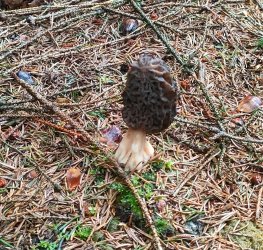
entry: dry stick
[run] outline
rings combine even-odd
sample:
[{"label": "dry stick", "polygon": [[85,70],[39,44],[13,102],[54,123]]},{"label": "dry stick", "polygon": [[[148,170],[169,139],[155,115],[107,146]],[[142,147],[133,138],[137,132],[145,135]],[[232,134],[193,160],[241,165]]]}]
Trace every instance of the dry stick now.
[{"label": "dry stick", "polygon": [[[107,7],[104,7],[103,5],[103,9],[110,12],[115,13],[120,15],[125,16],[130,18],[143,20],[143,18],[132,14],[117,10]],[[159,26],[164,27],[180,34],[185,34],[182,31],[175,28],[159,21],[154,21],[155,24]]]},{"label": "dry stick", "polygon": [[32,107],[28,106],[30,107],[18,106],[8,105],[6,106],[0,106],[0,111],[22,111],[33,112],[42,113],[45,111],[42,109]]},{"label": "dry stick", "polygon": [[222,131],[225,131],[225,129],[223,125],[220,120],[222,119],[222,118],[219,113],[219,112],[213,102],[211,98],[209,93],[207,91],[205,87],[204,80],[205,82],[205,69],[204,64],[200,62],[199,65],[200,69],[199,70],[199,76],[200,80],[195,76],[194,75],[195,80],[199,85],[210,107],[210,108],[213,112],[216,117],[216,118],[218,125]]},{"label": "dry stick", "polygon": [[27,114],[19,114],[15,113],[17,114],[0,114],[0,118],[6,118],[4,119],[11,118],[32,118],[43,117],[50,116],[48,117],[53,117],[52,115],[46,114],[45,113],[41,114],[38,113],[33,115]]},{"label": "dry stick", "polygon": [[256,208],[256,219],[259,219],[260,218],[261,202],[262,197],[263,187],[261,187],[259,191],[258,198],[258,200]]},{"label": "dry stick", "polygon": [[92,84],[84,85],[85,86],[80,86],[72,88],[65,90],[60,91],[55,93],[49,96],[52,97],[59,95],[64,94],[75,91],[78,91],[89,88],[97,86],[93,83]]},{"label": "dry stick", "polygon": [[176,59],[182,66],[186,66],[187,65],[182,59],[179,54],[169,43],[165,37],[158,29],[153,23],[145,14],[140,8],[134,1],[135,0],[129,0],[133,6],[136,11],[140,14],[145,21],[154,31],[158,37],[164,44],[169,51]]},{"label": "dry stick", "polygon": [[84,137],[90,141],[92,141],[92,140],[89,134],[74,120],[63,112],[53,103],[49,101],[37,92],[30,86],[24,81],[19,78],[18,78],[16,74],[13,74],[13,76],[18,83],[34,98],[38,100],[39,102],[45,106],[51,111],[56,114],[61,118],[66,121],[68,121],[77,129],[81,132]]},{"label": "dry stick", "polygon": [[[195,80],[198,82],[201,89],[210,107],[210,111],[211,109],[216,117],[216,120],[218,125],[221,130],[219,134],[222,132],[225,132],[225,129],[223,123],[221,122],[222,118],[217,108],[214,104],[210,96],[210,95],[206,89],[204,83],[206,78],[205,75],[205,65],[201,62],[199,62],[199,74],[200,82],[195,76]],[[221,141],[221,150],[218,163],[218,173],[220,173],[223,165],[223,161],[226,150],[225,140],[224,137]]]},{"label": "dry stick", "polygon": [[122,169],[118,169],[118,174],[124,179],[125,183],[129,188],[132,192],[139,204],[144,213],[146,219],[153,233],[154,241],[155,239],[156,246],[158,250],[162,250],[161,242],[159,237],[157,231],[150,214],[145,202],[140,196],[129,178],[128,179],[125,173]]},{"label": "dry stick", "polygon": [[221,175],[221,171],[223,164],[224,156],[226,152],[226,146],[224,141],[222,142],[221,143],[221,147],[222,147],[221,149],[219,158],[218,163],[218,173],[216,174]]},{"label": "dry stick", "polygon": [[222,137],[226,137],[235,140],[245,142],[247,142],[259,144],[263,144],[263,140],[247,137],[239,137],[228,133],[220,130],[219,128],[202,124],[197,122],[190,121],[179,117],[175,117],[174,120],[180,122],[191,125],[196,126],[202,128],[208,129],[209,131],[217,133],[217,138]]},{"label": "dry stick", "polygon": [[[39,102],[45,106],[50,110],[59,116],[60,118],[69,122],[77,129],[82,133],[84,137],[86,137],[89,141],[90,142],[95,145],[97,144],[89,134],[75,121],[63,112],[53,103],[49,101],[38,93],[30,86],[24,81],[20,79],[14,74],[13,75],[15,79],[32,97],[36,98]],[[149,224],[153,233],[154,239],[157,246],[158,250],[162,250],[160,239],[158,236],[158,234],[151,217],[147,207],[145,203],[139,195],[130,180],[121,167],[115,160],[112,160],[113,163],[115,168],[111,169],[120,176],[131,190],[140,205],[148,224]]]}]

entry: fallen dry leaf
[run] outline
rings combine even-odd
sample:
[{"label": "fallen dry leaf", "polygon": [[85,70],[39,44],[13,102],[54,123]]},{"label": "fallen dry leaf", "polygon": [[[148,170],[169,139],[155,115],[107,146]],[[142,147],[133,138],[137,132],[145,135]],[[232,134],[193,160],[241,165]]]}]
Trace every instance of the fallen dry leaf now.
[{"label": "fallen dry leaf", "polygon": [[137,29],[139,24],[137,20],[129,18],[123,20],[121,25],[120,28],[121,34],[126,35],[129,33],[130,33],[136,30]]},{"label": "fallen dry leaf", "polygon": [[242,99],[237,108],[238,111],[248,113],[253,111],[260,107],[262,105],[262,101],[259,97],[255,96],[253,96],[249,95]]},{"label": "fallen dry leaf", "polygon": [[103,137],[99,140],[102,142],[108,145],[114,145],[114,143],[118,143],[120,142],[122,138],[121,131],[117,126],[112,126],[102,131]]},{"label": "fallen dry leaf", "polygon": [[56,103],[61,104],[66,104],[70,103],[70,100],[67,98],[61,97],[57,97],[56,99]]},{"label": "fallen dry leaf", "polygon": [[4,178],[0,178],[0,188],[2,188],[6,186],[7,182]]},{"label": "fallen dry leaf", "polygon": [[80,183],[81,173],[79,168],[73,168],[73,167],[69,169],[68,170],[66,174],[66,178],[67,184],[69,190],[72,190],[80,185]]},{"label": "fallen dry leaf", "polygon": [[35,170],[31,170],[28,175],[28,176],[30,179],[34,179],[37,178],[38,174]]},{"label": "fallen dry leaf", "polygon": [[259,174],[253,174],[251,177],[250,181],[252,185],[257,185],[262,183],[262,176]]},{"label": "fallen dry leaf", "polygon": [[157,20],[158,18],[158,16],[156,12],[152,12],[150,15],[151,19],[153,20]]},{"label": "fallen dry leaf", "polygon": [[181,87],[186,90],[189,90],[190,88],[190,80],[186,79],[184,81],[183,79],[180,83]]},{"label": "fallen dry leaf", "polygon": [[156,206],[159,211],[160,212],[164,212],[164,211],[166,207],[166,201],[164,200],[159,200],[156,205]]}]

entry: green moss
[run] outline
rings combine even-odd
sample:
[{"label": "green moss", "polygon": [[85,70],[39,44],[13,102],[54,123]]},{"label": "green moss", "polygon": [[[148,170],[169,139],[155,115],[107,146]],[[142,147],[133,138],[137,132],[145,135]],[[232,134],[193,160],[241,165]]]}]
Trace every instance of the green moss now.
[{"label": "green moss", "polygon": [[94,232],[94,233],[92,237],[92,240],[96,242],[97,242],[101,241],[105,239],[104,234],[99,231],[98,231]]},{"label": "green moss", "polygon": [[237,221],[232,221],[229,225],[225,227],[223,234],[223,236],[231,238],[231,239],[243,249],[247,249],[262,250],[263,248],[263,230],[259,229],[255,224],[249,221],[247,222],[243,222],[239,223],[237,227],[235,228]]},{"label": "green moss", "polygon": [[117,202],[121,204],[124,207],[130,208],[132,213],[137,216],[141,217],[142,216],[142,212],[138,203],[135,197],[129,189],[125,186],[120,183],[113,183],[111,186],[111,188],[119,192],[118,199],[117,197]]},{"label": "green moss", "polygon": [[170,223],[170,222],[162,218],[157,218],[154,222],[156,229],[158,233],[161,237],[165,237],[170,236],[174,234],[174,229]]},{"label": "green moss", "polygon": [[40,241],[40,243],[38,243],[38,245],[34,248],[32,249],[43,250],[56,250],[58,246],[57,243],[54,242],[50,242],[46,240],[42,240],[44,241]]},{"label": "green moss", "polygon": [[262,37],[258,39],[257,44],[257,48],[259,49],[263,49],[263,37]]},{"label": "green moss", "polygon": [[75,236],[83,240],[86,240],[90,235],[92,231],[92,228],[90,227],[84,227],[80,226],[80,228],[79,226],[74,234],[74,236]]},{"label": "green moss", "polygon": [[165,166],[165,162],[162,160],[158,160],[153,162],[152,163],[151,165],[154,170],[157,171],[161,169]]},{"label": "green moss", "polygon": [[107,229],[109,232],[113,232],[117,231],[119,226],[120,222],[117,218],[113,218],[109,223],[107,227]]}]

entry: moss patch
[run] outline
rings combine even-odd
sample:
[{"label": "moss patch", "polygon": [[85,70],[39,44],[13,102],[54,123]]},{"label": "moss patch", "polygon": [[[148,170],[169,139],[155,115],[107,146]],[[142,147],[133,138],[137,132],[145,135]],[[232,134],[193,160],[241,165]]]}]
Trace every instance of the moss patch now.
[{"label": "moss patch", "polygon": [[262,230],[256,226],[253,222],[247,221],[249,222],[243,222],[239,223],[239,224],[234,231],[235,224],[236,226],[237,221],[232,221],[225,229],[223,233],[223,234],[226,238],[227,236],[237,244],[243,249],[247,249],[262,250],[263,248],[263,230]]}]

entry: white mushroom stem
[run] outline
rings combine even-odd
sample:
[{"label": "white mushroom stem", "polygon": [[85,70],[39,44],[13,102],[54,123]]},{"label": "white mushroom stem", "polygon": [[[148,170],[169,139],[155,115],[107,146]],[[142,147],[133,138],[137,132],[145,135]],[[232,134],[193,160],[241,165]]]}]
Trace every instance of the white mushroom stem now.
[{"label": "white mushroom stem", "polygon": [[152,146],[146,139],[146,133],[143,131],[129,128],[126,134],[124,135],[122,140],[115,154],[115,157],[118,162],[125,165],[125,169],[126,171],[130,171],[132,172],[136,170],[141,171],[143,167],[144,164],[153,156],[154,152],[154,150]]}]

